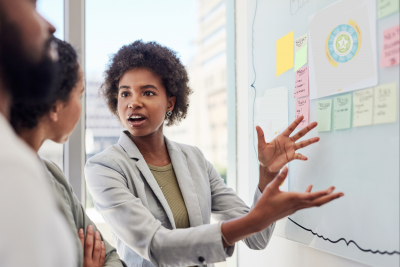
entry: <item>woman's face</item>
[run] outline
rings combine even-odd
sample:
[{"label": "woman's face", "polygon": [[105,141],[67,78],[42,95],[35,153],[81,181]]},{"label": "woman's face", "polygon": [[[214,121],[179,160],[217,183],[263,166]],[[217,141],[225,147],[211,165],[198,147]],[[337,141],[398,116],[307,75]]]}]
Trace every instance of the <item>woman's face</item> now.
[{"label": "woman's face", "polygon": [[176,97],[167,97],[167,92],[162,82],[161,77],[147,69],[141,68],[135,68],[125,72],[121,78],[118,85],[118,112],[120,120],[126,129],[134,136],[140,137],[149,135],[163,129],[162,126],[167,112],[173,110],[176,99]]},{"label": "woman's face", "polygon": [[57,143],[65,143],[68,139],[72,132],[80,117],[81,113],[81,98],[84,91],[84,87],[83,72],[80,66],[79,69],[79,79],[71,91],[68,102],[58,101],[56,102],[49,114],[52,122],[50,126],[51,136],[52,137],[48,138]]}]

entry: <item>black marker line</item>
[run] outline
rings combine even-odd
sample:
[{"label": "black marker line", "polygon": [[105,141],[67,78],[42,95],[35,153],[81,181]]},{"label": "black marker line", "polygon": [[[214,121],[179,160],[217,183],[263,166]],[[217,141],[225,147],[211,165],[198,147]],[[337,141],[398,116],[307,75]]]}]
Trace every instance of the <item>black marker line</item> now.
[{"label": "black marker line", "polygon": [[329,238],[325,238],[325,237],[314,232],[310,229],[308,229],[302,226],[290,218],[288,217],[289,220],[304,230],[311,232],[314,235],[318,237],[324,239],[322,240],[328,241],[332,243],[337,243],[341,241],[344,241],[348,247],[350,243],[352,243],[360,250],[364,252],[369,252],[375,254],[377,253],[382,255],[386,254],[390,255],[399,254],[400,256],[400,252],[398,251],[391,251],[393,252],[383,251],[384,252],[377,250],[374,251],[370,249],[364,249],[359,246],[356,242],[352,240],[348,241],[344,238],[341,238],[335,241],[330,240]]}]

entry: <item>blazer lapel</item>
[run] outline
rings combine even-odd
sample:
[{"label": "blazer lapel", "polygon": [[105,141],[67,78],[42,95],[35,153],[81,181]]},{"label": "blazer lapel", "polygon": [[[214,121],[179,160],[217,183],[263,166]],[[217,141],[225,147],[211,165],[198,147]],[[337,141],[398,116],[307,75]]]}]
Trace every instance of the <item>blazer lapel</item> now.
[{"label": "blazer lapel", "polygon": [[157,182],[151,172],[149,168],[142,155],[133,141],[127,136],[125,132],[123,132],[120,137],[118,142],[128,155],[131,159],[136,159],[136,165],[157,198],[163,207],[170,222],[174,230],[176,227],[172,212],[164,195]]},{"label": "blazer lapel", "polygon": [[176,177],[184,200],[187,210],[189,216],[190,226],[193,227],[203,225],[203,220],[202,216],[199,202],[194,184],[188,168],[187,161],[185,156],[182,152],[178,145],[177,145],[165,138],[166,143],[169,154]]}]

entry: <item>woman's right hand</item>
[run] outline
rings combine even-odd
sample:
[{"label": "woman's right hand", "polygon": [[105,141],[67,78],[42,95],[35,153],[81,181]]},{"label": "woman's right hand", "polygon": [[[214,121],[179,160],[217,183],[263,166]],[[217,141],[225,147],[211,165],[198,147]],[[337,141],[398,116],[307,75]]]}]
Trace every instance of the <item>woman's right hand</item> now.
[{"label": "woman's right hand", "polygon": [[291,192],[283,192],[279,190],[279,187],[283,182],[287,176],[288,172],[288,168],[286,166],[282,171],[265,189],[262,195],[252,211],[248,214],[254,219],[254,227],[259,231],[263,230],[274,222],[294,213],[299,210],[314,207],[318,207],[345,195],[341,192],[337,193],[333,193],[335,187],[331,187],[325,190],[311,193],[312,186],[311,185],[307,188],[305,193]]},{"label": "woman's right hand", "polygon": [[87,230],[86,239],[85,241],[84,231],[81,227],[78,232],[78,235],[82,245],[84,252],[84,262],[83,267],[103,267],[105,262],[105,247],[104,243],[101,239],[100,234],[97,230],[93,237],[93,226],[88,224]]}]

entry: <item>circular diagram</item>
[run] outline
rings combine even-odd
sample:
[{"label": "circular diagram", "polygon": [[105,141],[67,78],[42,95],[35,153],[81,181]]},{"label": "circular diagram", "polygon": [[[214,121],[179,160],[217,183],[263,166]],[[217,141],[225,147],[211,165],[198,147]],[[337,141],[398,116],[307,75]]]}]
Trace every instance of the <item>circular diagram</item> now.
[{"label": "circular diagram", "polygon": [[334,29],[331,33],[329,39],[328,44],[329,52],[332,57],[336,62],[340,63],[344,63],[350,61],[355,55],[358,49],[359,44],[357,32],[355,30],[352,26],[346,24],[342,24]]},{"label": "circular diagram", "polygon": [[360,49],[362,41],[361,31],[357,24],[350,19],[349,24],[342,24],[333,29],[331,33],[327,37],[325,48],[328,61],[332,64],[336,68],[338,63],[345,63],[349,61],[355,57]]}]

